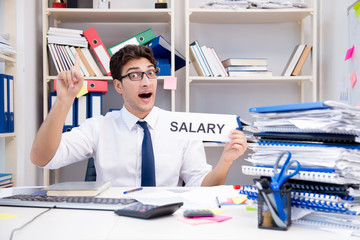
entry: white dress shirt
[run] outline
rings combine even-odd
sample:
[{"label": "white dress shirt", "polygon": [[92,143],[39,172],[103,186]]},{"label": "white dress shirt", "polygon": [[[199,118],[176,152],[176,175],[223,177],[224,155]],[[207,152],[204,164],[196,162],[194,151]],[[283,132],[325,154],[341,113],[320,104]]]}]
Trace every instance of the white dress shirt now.
[{"label": "white dress shirt", "polygon": [[[74,128],[69,132],[63,133],[60,145],[54,157],[44,168],[56,169],[94,156],[97,176],[97,181],[110,181],[113,186],[132,186],[136,187],[141,185],[141,152],[143,136],[143,130],[136,122],[140,119],[127,111],[124,106],[120,111],[109,112],[104,116],[99,116],[92,118],[86,120],[80,127]],[[145,119],[148,124],[152,139],[155,159],[155,164],[156,186],[180,186],[183,180],[187,186],[200,186],[204,178],[211,170],[211,165],[207,164],[203,143],[198,141],[159,137],[156,131],[160,126],[156,123],[159,116],[167,111],[154,107]]]}]

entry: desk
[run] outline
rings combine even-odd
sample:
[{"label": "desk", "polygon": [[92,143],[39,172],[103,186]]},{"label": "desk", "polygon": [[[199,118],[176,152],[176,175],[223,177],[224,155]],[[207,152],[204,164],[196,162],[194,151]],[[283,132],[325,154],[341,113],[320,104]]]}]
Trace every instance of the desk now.
[{"label": "desk", "polygon": [[[286,231],[265,230],[257,228],[257,211],[247,211],[245,206],[230,205],[221,207],[226,211],[221,215],[231,216],[232,219],[224,222],[199,225],[190,225],[176,220],[182,217],[183,208],[176,211],[174,215],[150,220],[139,219],[119,216],[110,211],[68,210],[70,209],[52,209],[41,216],[21,230],[14,234],[14,239],[34,239],[38,240],[61,239],[135,239],[206,239],[219,239],[223,240],[232,239],[256,240],[263,239],[289,239],[293,240],[316,239],[336,240],[341,239],[346,239],[342,236],[322,231],[314,230],[292,226]],[[0,219],[0,239],[10,239],[11,231],[21,226],[46,209],[39,208],[0,207],[0,214],[6,213],[16,215],[16,218],[6,219]],[[190,189],[194,194],[197,190],[207,199],[214,199],[219,192],[219,190],[225,188],[230,189],[231,185],[211,188],[200,188]],[[103,197],[118,196],[122,194],[124,188],[111,188],[100,195]],[[158,188],[147,188],[131,196],[139,196],[151,193],[155,195],[164,189]],[[354,236],[348,239],[359,239]],[[181,196],[182,193],[176,193]]]}]

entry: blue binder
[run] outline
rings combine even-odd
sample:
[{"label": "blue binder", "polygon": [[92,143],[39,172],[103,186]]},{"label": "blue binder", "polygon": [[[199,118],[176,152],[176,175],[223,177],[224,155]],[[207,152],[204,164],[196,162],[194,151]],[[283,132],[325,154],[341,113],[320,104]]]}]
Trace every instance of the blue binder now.
[{"label": "blue binder", "polygon": [[88,93],[90,98],[90,102],[89,107],[90,107],[89,112],[89,117],[94,117],[100,115],[102,115],[102,93],[98,92],[91,92],[89,93]]},{"label": "blue binder", "polygon": [[7,88],[8,95],[7,93],[8,101],[8,132],[14,132],[14,77],[10,75],[7,75],[7,79],[8,85],[7,83],[8,90]]},{"label": "blue binder", "polygon": [[159,64],[158,63],[157,68],[159,72],[158,71],[158,76],[171,76],[171,65],[169,64]]},{"label": "blue binder", "polygon": [[5,74],[0,74],[0,133],[6,133],[8,129],[8,125],[7,102],[8,101],[7,94],[7,78]]},{"label": "blue binder", "polygon": [[317,102],[313,102],[301,103],[291,104],[279,105],[260,107],[253,107],[249,109],[249,112],[261,113],[274,112],[296,111],[310,110],[319,109],[327,109],[332,108],[331,106],[327,106],[323,101],[319,101]]},{"label": "blue binder", "polygon": [[[66,132],[71,130],[72,128],[76,126],[76,105],[77,100],[76,98],[66,117],[63,129],[63,132]],[[50,108],[52,107],[56,99],[57,94],[55,93],[57,92],[50,92]]]},{"label": "blue binder", "polygon": [[[168,59],[171,64],[171,45],[160,35],[154,39],[150,42],[148,43],[148,47],[149,47],[153,50],[154,56],[157,59]],[[185,59],[176,49],[175,51],[175,70],[177,70],[185,66]]]},{"label": "blue binder", "polygon": [[90,117],[89,104],[89,93],[88,93],[78,98],[77,97],[76,112],[76,124],[74,125],[78,126],[82,124],[86,119]]}]

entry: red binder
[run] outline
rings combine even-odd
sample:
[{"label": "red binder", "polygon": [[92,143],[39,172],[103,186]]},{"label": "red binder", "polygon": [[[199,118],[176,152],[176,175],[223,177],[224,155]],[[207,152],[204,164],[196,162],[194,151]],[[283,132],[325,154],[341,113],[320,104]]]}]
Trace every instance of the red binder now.
[{"label": "red binder", "polygon": [[[87,79],[83,80],[87,82],[87,88],[88,92],[107,92],[108,90],[108,82],[104,80],[85,80]],[[54,81],[54,92],[56,92],[56,78]]]},{"label": "red binder", "polygon": [[89,43],[89,44],[96,55],[103,68],[108,76],[111,76],[109,62],[110,64],[110,58],[111,58],[99,36],[96,31],[94,27],[92,27],[82,32],[84,33],[83,34]]}]

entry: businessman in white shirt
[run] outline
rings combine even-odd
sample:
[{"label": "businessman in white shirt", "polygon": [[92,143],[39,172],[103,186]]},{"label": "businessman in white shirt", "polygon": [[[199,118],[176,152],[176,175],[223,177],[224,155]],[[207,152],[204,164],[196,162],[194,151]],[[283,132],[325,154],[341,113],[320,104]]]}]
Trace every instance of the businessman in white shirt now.
[{"label": "businessman in white shirt", "polygon": [[162,127],[157,124],[157,119],[165,111],[154,106],[157,85],[156,62],[150,48],[140,45],[128,45],[112,56],[110,63],[110,68],[115,89],[123,97],[124,105],[120,111],[109,112],[104,116],[99,116],[86,120],[81,126],[73,128],[70,132],[62,133],[65,118],[82,86],[84,79],[79,70],[80,57],[76,56],[76,64],[70,71],[62,72],[57,76],[57,98],[48,115],[42,124],[34,141],[31,153],[31,159],[34,164],[41,167],[52,169],[58,168],[93,157],[95,161],[97,176],[97,181],[110,181],[113,186],[142,186],[142,143],[145,130],[139,125],[137,121],[146,121],[152,139],[153,156],[154,186],[180,186],[183,182],[187,186],[211,186],[224,184],[228,172],[234,160],[240,157],[247,150],[247,142],[243,132],[234,129],[230,137],[231,141],[226,143],[222,154],[217,164],[214,168],[207,164],[203,143],[197,140],[188,140],[160,137],[156,130]]}]

